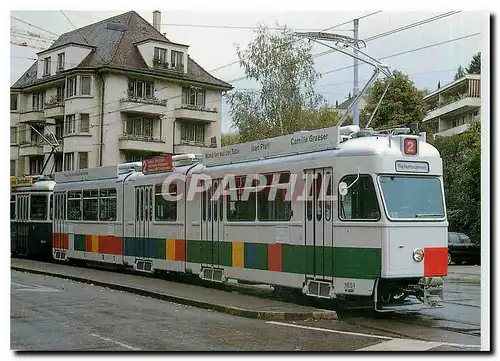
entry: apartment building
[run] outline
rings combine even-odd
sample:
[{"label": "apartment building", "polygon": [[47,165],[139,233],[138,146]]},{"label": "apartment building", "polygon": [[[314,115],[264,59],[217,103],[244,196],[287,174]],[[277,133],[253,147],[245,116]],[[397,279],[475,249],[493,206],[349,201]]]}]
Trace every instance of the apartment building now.
[{"label": "apartment building", "polygon": [[422,121],[432,125],[434,136],[449,136],[466,131],[472,121],[476,120],[480,120],[481,108],[481,75],[469,74],[453,82],[448,84],[425,96],[424,99],[428,106],[428,114]]},{"label": "apartment building", "polygon": [[[18,80],[11,88],[11,175],[39,174],[47,161],[45,173],[110,165],[143,159],[162,154],[200,153],[203,148],[220,146],[222,93],[232,89],[231,85],[212,76],[188,55],[188,45],[173,42],[160,33],[161,14],[155,10],[153,26],[133,11],[122,14],[61,35],[49,48],[38,53],[38,59]],[[41,136],[59,145],[51,157],[52,148]]]}]

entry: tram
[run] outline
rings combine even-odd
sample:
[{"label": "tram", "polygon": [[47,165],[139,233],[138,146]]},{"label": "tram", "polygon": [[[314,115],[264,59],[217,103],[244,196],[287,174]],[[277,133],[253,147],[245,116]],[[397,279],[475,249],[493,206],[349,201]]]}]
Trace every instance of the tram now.
[{"label": "tram", "polygon": [[166,271],[193,274],[210,281],[225,282],[231,279],[255,282],[299,290],[311,297],[342,300],[367,299],[377,311],[441,307],[443,278],[447,273],[447,221],[442,176],[442,161],[438,152],[415,127],[395,129],[387,134],[348,126],[315,130],[205,151],[202,156],[186,155],[146,161],[141,163],[57,173],[54,190],[53,257],[59,260],[85,260],[127,267],[140,272]]},{"label": "tram", "polygon": [[49,177],[33,176],[28,177],[11,177],[10,211],[11,227],[11,254],[15,256],[23,256],[50,259],[52,246],[52,192],[55,185],[55,181]]}]

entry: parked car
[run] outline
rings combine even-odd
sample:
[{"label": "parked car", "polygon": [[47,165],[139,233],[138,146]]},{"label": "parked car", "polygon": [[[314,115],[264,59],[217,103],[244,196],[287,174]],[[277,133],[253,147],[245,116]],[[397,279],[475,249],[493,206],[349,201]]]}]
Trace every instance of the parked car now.
[{"label": "parked car", "polygon": [[480,249],[480,245],[474,244],[468,236],[462,233],[454,232],[448,232],[448,266],[452,263],[459,264],[465,262],[469,264],[480,264],[480,260],[481,254]]}]

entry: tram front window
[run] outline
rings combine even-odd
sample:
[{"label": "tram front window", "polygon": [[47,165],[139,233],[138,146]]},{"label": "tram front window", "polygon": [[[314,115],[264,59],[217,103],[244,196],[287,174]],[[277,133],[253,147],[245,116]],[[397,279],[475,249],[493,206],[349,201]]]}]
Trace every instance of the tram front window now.
[{"label": "tram front window", "polygon": [[445,216],[441,182],[439,178],[433,177],[388,176],[380,176],[379,180],[388,216],[393,219],[403,219],[407,218],[416,219],[439,219]]},{"label": "tram front window", "polygon": [[30,213],[30,219],[35,220],[46,220],[47,218],[47,195],[31,195],[31,199],[30,204],[31,202]]}]

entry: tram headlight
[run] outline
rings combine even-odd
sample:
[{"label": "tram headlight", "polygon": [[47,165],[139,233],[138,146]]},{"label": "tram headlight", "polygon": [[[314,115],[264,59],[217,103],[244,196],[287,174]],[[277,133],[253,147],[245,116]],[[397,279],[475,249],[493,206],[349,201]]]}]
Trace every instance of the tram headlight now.
[{"label": "tram headlight", "polygon": [[415,262],[421,262],[423,260],[424,256],[424,251],[420,248],[413,250],[413,258]]}]

